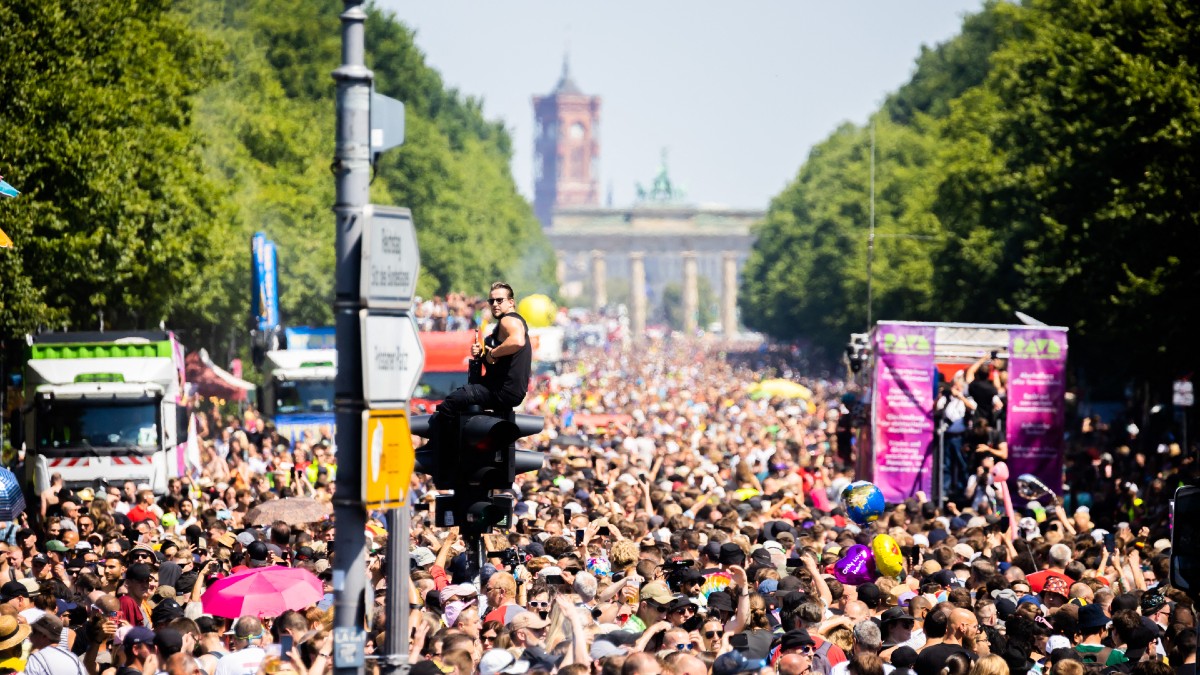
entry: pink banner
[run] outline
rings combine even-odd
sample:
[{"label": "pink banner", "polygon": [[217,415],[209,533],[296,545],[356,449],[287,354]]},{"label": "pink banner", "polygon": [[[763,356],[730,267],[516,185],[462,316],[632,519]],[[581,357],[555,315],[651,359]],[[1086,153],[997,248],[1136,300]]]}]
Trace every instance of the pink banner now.
[{"label": "pink banner", "polygon": [[873,407],[877,432],[873,440],[874,460],[874,481],[888,502],[901,501],[921,491],[930,491],[932,459],[935,352],[935,327],[880,323],[876,328],[874,351],[876,368]]},{"label": "pink banner", "polygon": [[1006,417],[1010,475],[1012,481],[1022,474],[1033,474],[1059,494],[1063,485],[1065,367],[1067,354],[1066,331],[1047,329],[1009,329],[1010,336]]}]

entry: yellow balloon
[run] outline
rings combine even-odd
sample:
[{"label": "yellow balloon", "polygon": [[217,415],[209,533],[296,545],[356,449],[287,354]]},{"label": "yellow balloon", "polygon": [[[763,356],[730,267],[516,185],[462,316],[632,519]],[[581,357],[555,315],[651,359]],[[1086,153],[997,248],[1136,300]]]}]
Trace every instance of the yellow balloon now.
[{"label": "yellow balloon", "polygon": [[553,325],[557,314],[557,308],[552,300],[545,295],[535,294],[526,297],[518,303],[518,312],[526,321],[529,326],[535,328],[547,327]]},{"label": "yellow balloon", "polygon": [[878,534],[872,541],[872,549],[877,569],[884,577],[897,577],[903,570],[903,556],[897,543],[892,537],[886,534]]}]

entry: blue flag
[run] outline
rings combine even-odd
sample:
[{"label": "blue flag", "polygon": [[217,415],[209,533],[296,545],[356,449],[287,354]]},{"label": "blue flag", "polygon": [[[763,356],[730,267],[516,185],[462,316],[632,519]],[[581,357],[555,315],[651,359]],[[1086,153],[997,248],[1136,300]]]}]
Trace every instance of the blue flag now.
[{"label": "blue flag", "polygon": [[20,194],[18,190],[11,185],[0,179],[0,195],[8,197],[16,197]]}]

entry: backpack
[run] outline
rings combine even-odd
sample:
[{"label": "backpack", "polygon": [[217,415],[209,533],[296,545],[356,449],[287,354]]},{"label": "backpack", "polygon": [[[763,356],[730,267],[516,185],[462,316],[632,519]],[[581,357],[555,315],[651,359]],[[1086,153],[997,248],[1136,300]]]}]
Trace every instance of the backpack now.
[{"label": "backpack", "polygon": [[828,654],[833,644],[828,640],[824,640],[821,646],[813,652],[811,660],[811,671],[820,675],[829,675],[832,669],[832,664],[830,663]]}]

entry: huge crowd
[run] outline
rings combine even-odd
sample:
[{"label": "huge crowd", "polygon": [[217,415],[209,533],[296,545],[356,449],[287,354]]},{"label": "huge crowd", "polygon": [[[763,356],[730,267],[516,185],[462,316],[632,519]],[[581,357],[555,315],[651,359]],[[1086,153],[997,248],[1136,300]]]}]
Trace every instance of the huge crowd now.
[{"label": "huge crowd", "polygon": [[[1183,452],[1150,452],[1096,420],[1073,420],[1066,460],[1072,488],[1066,507],[1049,501],[1017,504],[1018,536],[1012,539],[994,494],[964,495],[939,507],[921,494],[888,506],[880,519],[861,526],[852,521],[837,497],[852,475],[856,390],[841,380],[803,377],[794,348],[748,349],[657,341],[630,351],[604,347],[573,355],[559,374],[538,379],[525,402],[525,411],[545,416],[548,430],[530,441],[547,455],[543,469],[517,478],[513,527],[485,537],[487,564],[475,569],[457,530],[432,527],[428,511],[416,510],[411,535],[410,662],[413,675],[644,675],[827,674],[878,675],[1072,675],[1115,671],[1162,675],[1195,671],[1196,619],[1190,598],[1170,584],[1167,500],[1175,485],[1195,478]],[[275,673],[323,674],[333,669],[331,552],[336,523],[327,518],[263,522],[253,516],[264,502],[299,496],[330,502],[337,463],[329,429],[290,444],[252,410],[234,415],[208,408],[199,419],[203,471],[172,481],[164,495],[133,484],[78,490],[55,481],[19,520],[0,528],[0,672],[232,675]],[[301,567],[325,584],[322,600],[274,615],[218,617],[204,613],[203,595],[225,576],[276,566]],[[881,533],[891,535],[905,553],[902,573],[856,584],[838,582],[833,567],[849,548]],[[366,573],[375,599],[366,622],[368,663],[381,652],[388,627],[385,608],[386,530],[378,514],[370,514]],[[812,395],[786,399],[751,394],[747,385],[774,376],[801,381]],[[436,493],[420,474],[413,476],[414,503],[431,503]],[[991,455],[978,452],[967,471],[975,474]]]}]

